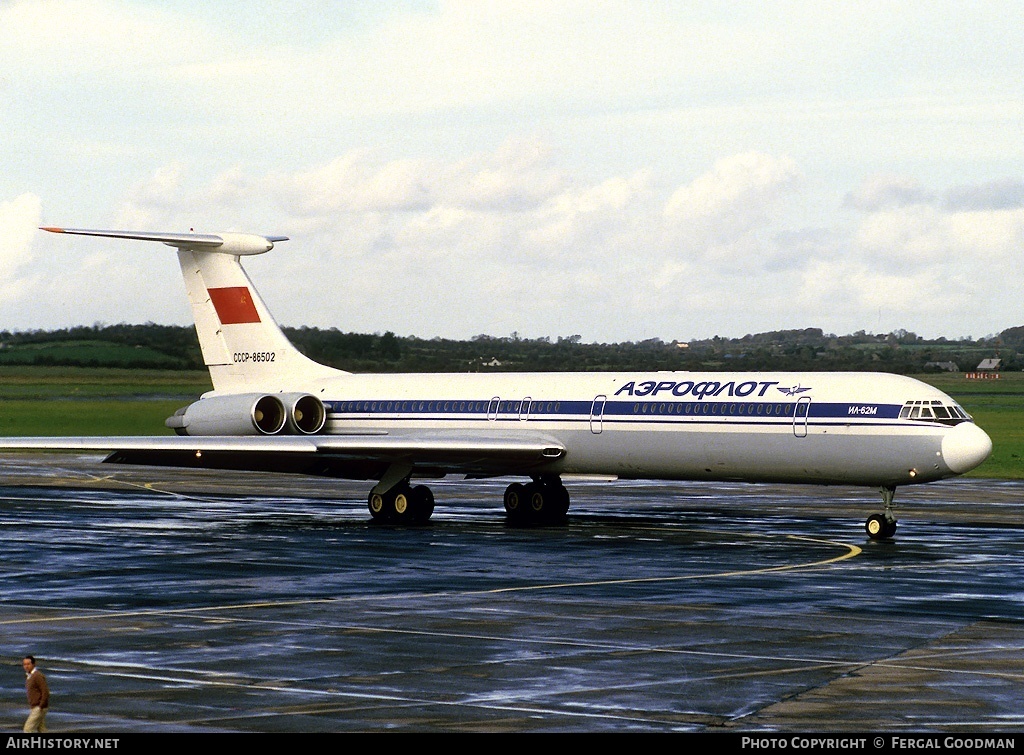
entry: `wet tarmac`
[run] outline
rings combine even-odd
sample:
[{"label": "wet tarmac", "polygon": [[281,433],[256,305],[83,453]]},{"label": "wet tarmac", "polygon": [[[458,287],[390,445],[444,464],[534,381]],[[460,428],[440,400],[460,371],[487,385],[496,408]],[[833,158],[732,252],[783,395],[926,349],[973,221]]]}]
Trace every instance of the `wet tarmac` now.
[{"label": "wet tarmac", "polygon": [[93,456],[25,454],[0,457],[0,658],[0,728],[18,732],[26,714],[20,658],[34,652],[54,691],[48,724],[54,732],[403,732],[1021,731],[1024,718],[1024,483],[962,479],[898,490],[900,528],[893,542],[868,542],[862,522],[881,507],[876,491],[849,488],[675,483],[567,483],[574,501],[566,525],[518,529],[505,524],[499,498],[508,481],[432,482],[438,507],[429,525],[405,528],[371,524],[365,502],[369,484],[254,474],[113,467]]}]

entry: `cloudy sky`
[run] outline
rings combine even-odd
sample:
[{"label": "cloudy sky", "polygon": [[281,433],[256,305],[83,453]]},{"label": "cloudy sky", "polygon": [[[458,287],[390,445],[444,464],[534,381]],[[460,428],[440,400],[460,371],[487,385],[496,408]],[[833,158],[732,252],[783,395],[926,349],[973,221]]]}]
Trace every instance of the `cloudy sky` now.
[{"label": "cloudy sky", "polygon": [[626,2],[336,1],[0,0],[0,329],[50,328],[98,322],[190,323],[174,252],[162,245],[55,236],[35,230],[38,225],[164,231],[243,231],[292,237],[246,267],[281,323],[430,337],[582,335],[584,341],[696,338],[811,326],[838,333],[910,330],[926,336],[981,336],[1024,323],[1024,6],[1018,2]]}]

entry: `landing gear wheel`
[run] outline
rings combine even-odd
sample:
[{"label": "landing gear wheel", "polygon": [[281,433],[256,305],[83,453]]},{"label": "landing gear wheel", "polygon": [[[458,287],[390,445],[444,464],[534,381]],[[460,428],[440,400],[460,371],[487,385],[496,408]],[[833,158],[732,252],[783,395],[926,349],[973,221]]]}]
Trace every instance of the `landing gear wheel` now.
[{"label": "landing gear wheel", "polygon": [[539,483],[534,482],[526,485],[525,489],[529,512],[528,511],[529,518],[533,521],[540,521],[546,516],[550,506],[550,494],[547,487]]},{"label": "landing gear wheel", "polygon": [[547,523],[558,523],[564,521],[570,502],[568,491],[559,482],[555,484],[543,484],[544,508],[540,518]]},{"label": "landing gear wheel", "polygon": [[412,522],[419,524],[426,523],[430,518],[434,509],[434,498],[432,492],[428,487],[420,485],[411,489],[411,502]]},{"label": "landing gear wheel", "polygon": [[896,531],[897,527],[895,496],[896,486],[882,486],[880,491],[884,508],[884,514],[875,514],[869,517],[864,525],[870,539],[881,540],[892,538]]},{"label": "landing gear wheel", "polygon": [[368,508],[372,518],[375,521],[384,521],[387,517],[385,497],[383,494],[371,492],[368,497]]},{"label": "landing gear wheel", "polygon": [[505,490],[504,505],[510,524],[536,524],[555,523],[563,521],[570,504],[568,492],[556,477],[552,480],[538,480],[526,484],[514,483]]},{"label": "landing gear wheel", "polygon": [[570,506],[570,497],[566,488],[560,484],[552,489],[555,491],[554,507],[552,512],[559,520],[563,519],[566,515]]},{"label": "landing gear wheel", "polygon": [[895,534],[897,526],[897,521],[888,519],[883,514],[874,514],[867,518],[865,525],[865,529],[869,537],[874,540],[882,540],[890,538]]},{"label": "landing gear wheel", "polygon": [[411,491],[406,485],[394,491],[388,496],[391,500],[390,506],[392,517],[395,521],[402,522],[411,518],[411,500],[410,502]]},{"label": "landing gear wheel", "polygon": [[515,522],[522,521],[525,515],[524,511],[527,507],[526,487],[520,483],[512,483],[506,490],[504,496],[504,507],[509,520]]},{"label": "landing gear wheel", "polygon": [[429,520],[434,510],[434,499],[432,491],[426,486],[411,487],[407,484],[401,484],[391,490],[383,493],[370,493],[368,497],[368,507],[373,521],[403,524],[422,524]]}]

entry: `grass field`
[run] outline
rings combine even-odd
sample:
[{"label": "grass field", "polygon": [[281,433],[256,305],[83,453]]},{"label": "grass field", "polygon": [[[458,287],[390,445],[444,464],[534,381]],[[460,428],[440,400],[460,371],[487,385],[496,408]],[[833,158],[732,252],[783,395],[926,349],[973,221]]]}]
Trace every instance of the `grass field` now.
[{"label": "grass field", "polygon": [[15,399],[47,400],[51,399],[74,400],[89,398],[126,398],[181,397],[190,401],[212,388],[208,373],[204,371],[35,366],[1,366],[0,371],[0,400]]},{"label": "grass field", "polygon": [[202,393],[211,389],[208,373],[160,370],[19,366],[0,367],[0,435],[151,435],[172,433],[164,425],[164,420],[178,409],[197,399]]},{"label": "grass field", "polygon": [[1013,479],[1024,479],[1024,373],[1000,373],[999,380],[967,380],[963,374],[953,374],[917,376],[922,380],[942,390],[957,400],[974,418],[978,425],[988,433],[993,441],[993,453],[986,462],[967,475],[973,477]]},{"label": "grass field", "polygon": [[[0,435],[145,435],[170,434],[163,421],[177,409],[195,400],[211,387],[207,373],[157,370],[87,368],[19,367],[0,367]],[[1002,373],[999,380],[967,381],[962,373],[918,376],[956,399],[992,437],[995,448],[990,458],[968,476],[988,478],[1024,479],[1024,373]]]}]

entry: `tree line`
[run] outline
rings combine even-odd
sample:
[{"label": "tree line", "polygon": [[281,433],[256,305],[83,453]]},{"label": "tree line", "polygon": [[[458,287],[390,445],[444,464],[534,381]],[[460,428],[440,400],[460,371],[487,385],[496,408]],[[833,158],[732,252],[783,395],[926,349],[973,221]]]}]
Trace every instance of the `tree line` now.
[{"label": "tree line", "polygon": [[[579,335],[552,338],[522,338],[516,333],[502,337],[480,335],[468,340],[398,336],[391,332],[367,334],[309,327],[283,328],[286,336],[311,359],[352,372],[471,372],[500,371],[774,370],[879,371],[914,374],[951,369],[970,372],[984,359],[999,358],[1003,370],[1024,370],[1024,325],[985,338],[925,339],[904,329],[885,334],[857,333],[839,336],[814,328],[772,331],[735,338],[716,337],[686,343],[656,339],[615,343],[584,343]],[[56,330],[0,331],[0,364],[16,364],[151,368],[201,370],[203,361],[194,327],[148,324],[88,325]]]}]

